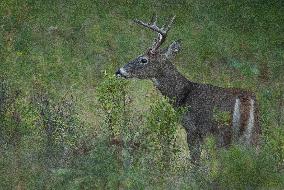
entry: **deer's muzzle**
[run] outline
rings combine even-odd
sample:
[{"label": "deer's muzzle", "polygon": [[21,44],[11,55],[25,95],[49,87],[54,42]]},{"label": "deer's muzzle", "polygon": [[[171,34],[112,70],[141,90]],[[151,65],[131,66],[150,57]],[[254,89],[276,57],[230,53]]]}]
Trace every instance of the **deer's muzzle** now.
[{"label": "deer's muzzle", "polygon": [[115,74],[117,77],[122,77],[127,78],[128,77],[128,73],[126,72],[124,68],[121,68],[117,70]]}]

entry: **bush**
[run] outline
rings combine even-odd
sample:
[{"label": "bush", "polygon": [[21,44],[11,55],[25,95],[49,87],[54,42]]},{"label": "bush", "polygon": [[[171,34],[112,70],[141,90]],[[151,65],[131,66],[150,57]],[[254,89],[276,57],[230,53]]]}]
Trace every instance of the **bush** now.
[{"label": "bush", "polygon": [[258,152],[254,149],[238,145],[233,145],[226,150],[219,150],[217,151],[213,141],[210,139],[205,148],[206,155],[196,176],[200,186],[205,189],[214,187],[220,189],[276,189],[282,189],[284,186],[284,173],[279,170],[279,160],[277,156],[279,152],[271,148],[268,141]]},{"label": "bush", "polygon": [[43,157],[45,161],[46,167],[50,169],[53,167],[64,166],[72,156],[72,152],[76,147],[82,136],[82,124],[78,118],[76,113],[75,108],[73,97],[64,97],[60,100],[55,100],[40,84],[36,84],[31,101],[32,107],[36,110],[37,118],[35,124],[38,129],[41,136],[44,148],[44,153]]},{"label": "bush", "polygon": [[127,112],[126,102],[126,98],[127,80],[118,80],[113,74],[109,74],[105,71],[104,79],[100,85],[97,89],[98,101],[99,105],[98,105],[102,112],[101,116],[104,118],[102,124],[111,135],[111,138],[122,138],[121,136],[123,132],[127,127],[128,121],[126,116]]},{"label": "bush", "polygon": [[149,112],[146,116],[146,126],[148,130],[149,135],[148,136],[148,144],[147,146],[151,148],[156,152],[156,156],[161,157],[160,161],[162,165],[168,163],[166,164],[170,164],[171,158],[177,153],[178,149],[176,144],[178,128],[177,129],[180,119],[181,113],[175,110],[169,102],[167,98],[162,98],[153,102],[150,106]]}]

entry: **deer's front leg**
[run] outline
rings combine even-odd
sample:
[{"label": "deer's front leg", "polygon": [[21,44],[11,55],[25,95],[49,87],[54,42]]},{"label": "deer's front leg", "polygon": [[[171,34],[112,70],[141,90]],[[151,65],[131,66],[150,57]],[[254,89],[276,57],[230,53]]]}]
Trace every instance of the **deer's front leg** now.
[{"label": "deer's front leg", "polygon": [[191,162],[196,165],[197,164],[198,164],[200,160],[201,148],[202,140],[201,136],[197,133],[188,133],[187,136],[187,141],[190,152],[191,158]]},{"label": "deer's front leg", "polygon": [[202,137],[200,131],[200,127],[199,129],[195,121],[196,116],[192,113],[189,112],[184,116],[183,121],[183,125],[186,130],[187,134],[187,141],[190,152],[191,158],[191,162],[196,165],[199,161],[200,159],[201,149]]}]

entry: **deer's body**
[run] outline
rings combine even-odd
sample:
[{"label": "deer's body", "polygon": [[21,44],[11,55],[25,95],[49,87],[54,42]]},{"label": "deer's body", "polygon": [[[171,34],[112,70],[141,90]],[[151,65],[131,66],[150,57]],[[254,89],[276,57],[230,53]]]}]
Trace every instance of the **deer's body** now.
[{"label": "deer's body", "polygon": [[[164,63],[169,65],[162,71],[160,76],[154,79],[152,79],[155,85],[163,95],[169,97],[173,105],[177,107],[187,107],[188,110],[183,117],[182,124],[187,133],[187,139],[193,158],[198,159],[200,152],[200,146],[204,139],[209,135],[215,136],[219,147],[225,147],[230,145],[233,141],[250,145],[257,145],[260,131],[258,120],[258,109],[255,97],[252,93],[239,89],[218,87],[207,84],[201,84],[192,82],[181,75],[171,63]],[[229,123],[216,120],[215,111],[227,113],[229,114]]]},{"label": "deer's body", "polygon": [[[138,57],[134,60],[118,70],[116,74],[128,78],[134,77],[144,79],[151,79],[163,95],[168,97],[175,107],[187,107],[188,110],[183,117],[182,124],[187,133],[187,140],[193,161],[198,160],[200,155],[200,146],[207,135],[212,135],[216,138],[218,147],[223,147],[227,146],[233,142],[240,142],[249,145],[257,145],[260,132],[259,122],[258,109],[255,97],[252,93],[239,89],[218,87],[207,84],[201,84],[192,82],[180,74],[176,68],[171,62],[175,55],[180,49],[180,42],[173,42],[169,47],[164,50],[159,50],[160,44],[165,41],[166,34],[169,29],[173,19],[166,28],[168,30],[159,29],[154,21],[152,25],[137,21],[137,23],[158,32],[158,37],[153,46],[147,53]],[[220,119],[218,114],[224,117]]]}]

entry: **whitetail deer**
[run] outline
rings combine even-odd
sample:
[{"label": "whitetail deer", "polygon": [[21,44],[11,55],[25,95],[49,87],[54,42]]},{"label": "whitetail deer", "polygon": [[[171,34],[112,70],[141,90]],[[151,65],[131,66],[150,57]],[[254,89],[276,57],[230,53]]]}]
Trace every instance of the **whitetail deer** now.
[{"label": "whitetail deer", "polygon": [[260,130],[258,109],[255,96],[250,92],[239,89],[231,88],[224,88],[213,86],[209,84],[201,84],[190,81],[179,73],[175,66],[171,63],[176,54],[180,51],[180,41],[175,41],[166,48],[161,50],[160,47],[165,40],[175,18],[169,19],[168,23],[161,28],[157,27],[157,17],[153,16],[151,23],[145,23],[139,20],[133,20],[138,24],[157,32],[158,36],[155,40],[152,46],[146,53],[139,56],[132,61],[128,63],[117,71],[115,75],[128,78],[151,79],[163,95],[168,97],[173,105],[178,107],[182,106],[188,108],[182,120],[182,124],[187,133],[187,140],[193,162],[198,161],[200,156],[200,147],[205,137],[211,134],[216,137],[217,147],[225,147],[229,145],[233,142],[240,142],[249,145],[257,145],[259,140]]}]

